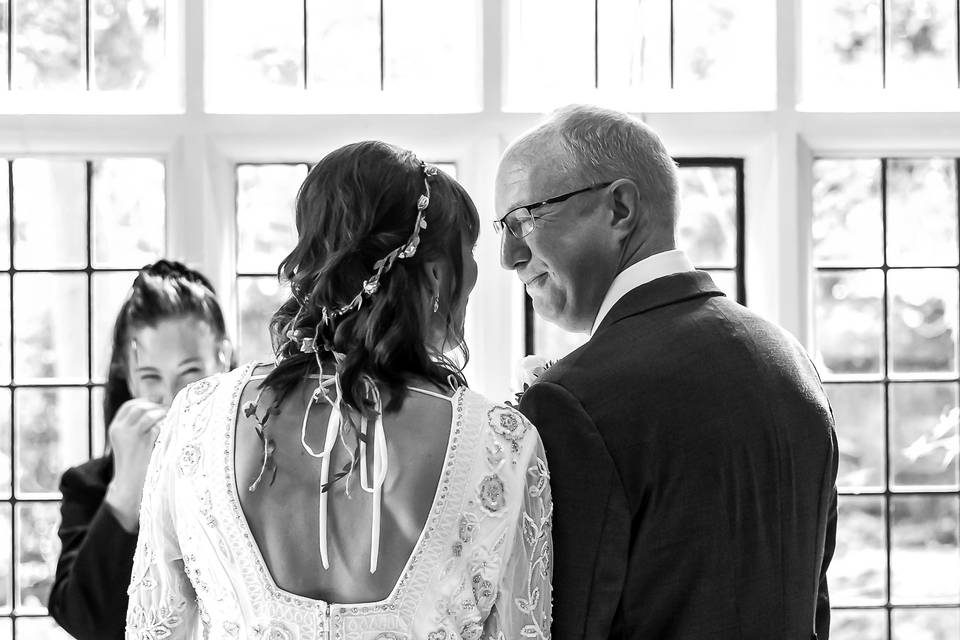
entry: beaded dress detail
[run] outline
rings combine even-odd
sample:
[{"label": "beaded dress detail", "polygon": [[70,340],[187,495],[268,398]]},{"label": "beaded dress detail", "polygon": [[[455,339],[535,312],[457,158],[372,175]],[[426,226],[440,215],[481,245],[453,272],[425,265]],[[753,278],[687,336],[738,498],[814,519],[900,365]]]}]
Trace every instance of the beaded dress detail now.
[{"label": "beaded dress detail", "polygon": [[239,397],[255,366],[251,364],[192,384],[178,395],[163,427],[148,469],[131,584],[126,636],[130,639],[189,638],[243,638],[263,640],[425,640],[549,638],[551,618],[552,541],[552,505],[546,460],[538,433],[515,409],[494,403],[464,387],[451,397],[453,419],[440,481],[422,533],[391,593],[382,601],[353,604],[330,603],[285,591],[274,583],[241,509],[234,469],[234,443]]}]

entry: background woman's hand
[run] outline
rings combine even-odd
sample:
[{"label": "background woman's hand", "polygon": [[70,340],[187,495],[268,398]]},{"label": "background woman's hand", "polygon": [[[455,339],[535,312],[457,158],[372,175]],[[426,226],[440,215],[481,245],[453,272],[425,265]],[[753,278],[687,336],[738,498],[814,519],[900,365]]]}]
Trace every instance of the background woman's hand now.
[{"label": "background woman's hand", "polygon": [[166,407],[145,399],[131,399],[121,406],[108,429],[108,435],[114,458],[114,474],[104,499],[125,530],[132,532],[137,531],[142,494],[147,468],[159,430],[160,424],[167,411]]}]

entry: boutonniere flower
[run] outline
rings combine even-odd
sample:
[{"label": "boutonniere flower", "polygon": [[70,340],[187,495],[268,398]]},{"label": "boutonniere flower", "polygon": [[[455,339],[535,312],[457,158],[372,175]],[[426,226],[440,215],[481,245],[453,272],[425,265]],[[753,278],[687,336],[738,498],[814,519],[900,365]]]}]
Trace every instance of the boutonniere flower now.
[{"label": "boutonniere flower", "polygon": [[508,401],[507,404],[512,407],[517,408],[523,395],[527,389],[539,380],[544,374],[556,361],[537,355],[529,355],[521,359],[518,364],[515,391],[515,401]]}]

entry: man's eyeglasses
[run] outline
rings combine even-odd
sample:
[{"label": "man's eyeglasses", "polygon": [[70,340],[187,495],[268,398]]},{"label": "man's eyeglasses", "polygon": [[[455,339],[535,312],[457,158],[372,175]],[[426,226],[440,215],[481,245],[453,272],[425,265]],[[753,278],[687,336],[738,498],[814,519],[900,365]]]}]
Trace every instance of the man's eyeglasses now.
[{"label": "man's eyeglasses", "polygon": [[607,187],[612,181],[593,185],[535,203],[514,208],[498,220],[492,221],[496,233],[500,234],[505,226],[515,238],[520,239],[530,234],[536,227],[536,221],[544,216],[537,216],[533,212],[546,205],[559,203],[579,194]]}]

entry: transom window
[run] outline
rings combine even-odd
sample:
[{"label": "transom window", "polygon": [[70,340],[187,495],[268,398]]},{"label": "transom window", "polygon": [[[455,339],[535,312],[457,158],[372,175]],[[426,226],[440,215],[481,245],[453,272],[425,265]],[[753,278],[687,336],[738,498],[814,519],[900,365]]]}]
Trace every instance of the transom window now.
[{"label": "transom window", "polygon": [[[176,62],[179,58],[178,0],[0,0],[0,107],[3,111],[52,112],[99,110],[120,111],[169,111],[177,109],[180,102],[177,90],[180,78]],[[68,107],[62,100],[71,99]]]},{"label": "transom window", "polygon": [[854,108],[875,109],[898,103],[921,109],[937,108],[945,102],[955,106],[960,95],[960,60],[958,11],[960,4],[955,0],[803,0],[803,78],[805,103],[828,104],[847,110]]},{"label": "transom window", "polygon": [[708,96],[712,110],[770,108],[774,100],[774,4],[763,0],[655,0],[648,2],[613,0],[509,0],[507,12],[507,110],[544,110],[569,101],[608,101],[636,110],[674,109],[686,102],[692,109]]},{"label": "transom window", "polygon": [[254,0],[208,0],[206,49],[208,81],[207,98],[211,111],[230,112],[312,110],[362,112],[392,110],[434,113],[479,111],[480,107],[481,53],[481,3],[477,0],[350,0],[274,0],[267,12]]}]

